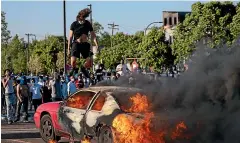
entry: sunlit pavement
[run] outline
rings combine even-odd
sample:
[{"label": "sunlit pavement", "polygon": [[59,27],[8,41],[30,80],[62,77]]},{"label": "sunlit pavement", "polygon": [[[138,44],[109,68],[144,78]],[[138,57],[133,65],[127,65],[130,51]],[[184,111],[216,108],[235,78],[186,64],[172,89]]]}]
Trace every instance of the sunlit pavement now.
[{"label": "sunlit pavement", "polygon": [[[40,138],[40,134],[39,131],[35,126],[34,122],[24,123],[20,122],[14,123],[10,125],[7,124],[7,122],[2,122],[1,127],[1,142],[4,143],[46,143]],[[58,142],[60,143],[69,143],[69,140],[63,138],[63,139]],[[91,143],[96,143],[96,141],[91,141]]]}]

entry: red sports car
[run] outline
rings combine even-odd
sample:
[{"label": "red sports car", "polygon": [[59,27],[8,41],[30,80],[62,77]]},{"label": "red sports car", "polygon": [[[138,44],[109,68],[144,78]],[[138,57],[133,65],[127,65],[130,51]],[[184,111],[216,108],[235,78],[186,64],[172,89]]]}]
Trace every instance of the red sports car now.
[{"label": "red sports car", "polygon": [[115,117],[120,114],[125,114],[128,116],[137,116],[132,113],[126,113],[122,108],[122,104],[127,104],[123,106],[127,106],[128,96],[141,92],[141,89],[123,87],[107,86],[101,86],[99,87],[92,87],[82,90],[80,90],[73,94],[68,97],[65,101],[55,102],[46,103],[39,106],[34,116],[34,119],[36,127],[39,128],[42,139],[46,142],[50,140],[59,140],[63,137],[69,138],[78,141],[82,140],[85,137],[95,138],[99,143],[112,143],[114,136],[114,130],[112,126],[112,122]]}]

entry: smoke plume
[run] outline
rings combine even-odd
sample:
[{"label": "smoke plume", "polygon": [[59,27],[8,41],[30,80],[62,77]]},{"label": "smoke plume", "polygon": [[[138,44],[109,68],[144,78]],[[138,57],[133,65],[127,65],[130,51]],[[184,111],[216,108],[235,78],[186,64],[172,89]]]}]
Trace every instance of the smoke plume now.
[{"label": "smoke plume", "polygon": [[176,121],[185,121],[192,138],[186,141],[179,141],[177,142],[204,143],[240,143],[240,64],[240,47],[238,42],[231,47],[219,46],[218,48],[212,49],[203,44],[197,44],[197,50],[191,58],[191,62],[189,64],[189,69],[176,79],[170,78],[163,78],[158,81],[150,80],[149,77],[141,75],[134,75],[135,80],[129,86],[129,82],[128,78],[121,78],[113,85],[122,86],[128,86],[140,88],[146,92],[157,119],[156,124],[157,127],[161,127],[161,121],[168,121],[170,124]]}]

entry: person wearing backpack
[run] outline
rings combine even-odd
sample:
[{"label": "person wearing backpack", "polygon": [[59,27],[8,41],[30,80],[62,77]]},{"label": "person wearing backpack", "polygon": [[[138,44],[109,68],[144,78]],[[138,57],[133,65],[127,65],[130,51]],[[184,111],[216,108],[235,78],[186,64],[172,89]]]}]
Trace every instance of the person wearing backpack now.
[{"label": "person wearing backpack", "polygon": [[28,86],[26,77],[24,75],[22,84],[18,83],[17,88],[17,100],[18,98],[17,103],[17,107],[16,118],[15,122],[19,121],[20,119],[20,113],[22,105],[23,107],[23,122],[28,122],[28,99],[30,94],[29,92],[29,88]]}]

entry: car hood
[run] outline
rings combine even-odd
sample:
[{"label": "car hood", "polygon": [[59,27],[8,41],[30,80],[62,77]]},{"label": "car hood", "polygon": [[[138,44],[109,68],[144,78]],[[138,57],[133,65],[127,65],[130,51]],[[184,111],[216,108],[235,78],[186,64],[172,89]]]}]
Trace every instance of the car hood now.
[{"label": "car hood", "polygon": [[58,110],[62,101],[58,101],[56,102],[51,102],[45,103],[40,105],[37,110],[40,111],[54,111]]}]

